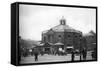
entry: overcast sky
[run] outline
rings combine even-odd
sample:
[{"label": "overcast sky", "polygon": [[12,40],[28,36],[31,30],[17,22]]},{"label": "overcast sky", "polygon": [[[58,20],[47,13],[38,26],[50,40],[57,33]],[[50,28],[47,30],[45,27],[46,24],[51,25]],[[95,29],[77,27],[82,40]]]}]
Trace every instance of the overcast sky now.
[{"label": "overcast sky", "polygon": [[25,39],[37,40],[41,40],[41,36],[42,32],[51,28],[60,24],[59,20],[62,18],[63,15],[66,20],[66,25],[68,25],[73,28],[77,30],[84,32],[82,33],[87,33],[91,30],[93,30],[95,33],[96,29],[95,31],[96,25],[96,11],[95,9],[79,8],[63,7],[58,7],[46,6],[30,5],[20,5],[19,8],[19,32],[21,37]]}]

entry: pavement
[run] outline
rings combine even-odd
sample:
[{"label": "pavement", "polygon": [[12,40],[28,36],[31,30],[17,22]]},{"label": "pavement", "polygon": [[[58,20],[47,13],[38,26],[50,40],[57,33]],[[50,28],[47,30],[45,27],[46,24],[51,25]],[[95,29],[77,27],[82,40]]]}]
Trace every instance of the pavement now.
[{"label": "pavement", "polygon": [[[38,61],[35,61],[34,56],[22,57],[20,62],[21,64],[32,63],[37,63],[50,62],[56,62],[67,61],[71,61],[71,54],[68,54],[64,56],[60,56],[56,55],[57,56],[53,55],[50,55],[46,54],[42,56],[40,54],[38,57]],[[91,53],[92,52],[87,52],[87,56],[86,60],[92,60]],[[75,55],[75,60],[80,60],[80,56],[79,55]]]}]

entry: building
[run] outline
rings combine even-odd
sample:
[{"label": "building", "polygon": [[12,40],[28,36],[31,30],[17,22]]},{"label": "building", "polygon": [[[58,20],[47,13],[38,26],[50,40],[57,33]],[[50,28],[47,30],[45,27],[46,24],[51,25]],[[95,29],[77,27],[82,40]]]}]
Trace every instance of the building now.
[{"label": "building", "polygon": [[60,23],[60,24],[48,30],[42,32],[42,43],[44,43],[43,51],[47,52],[52,53],[55,51],[58,52],[56,51],[60,51],[67,52],[72,50],[70,49],[79,50],[81,46],[80,47],[82,40],[81,42],[82,38],[82,32],[74,29],[66,24],[66,21],[64,17],[61,17],[63,18],[59,21]]},{"label": "building", "polygon": [[92,50],[96,48],[97,48],[96,43],[96,33],[91,30],[89,33],[83,35],[83,36],[86,40],[87,44],[87,50]]}]

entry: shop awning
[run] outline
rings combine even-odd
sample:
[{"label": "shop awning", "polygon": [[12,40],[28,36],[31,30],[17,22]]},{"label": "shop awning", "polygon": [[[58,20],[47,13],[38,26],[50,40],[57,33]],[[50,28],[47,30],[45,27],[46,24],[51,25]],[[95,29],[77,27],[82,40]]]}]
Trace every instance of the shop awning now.
[{"label": "shop awning", "polygon": [[67,46],[69,47],[65,47],[68,48],[73,48],[73,46]]},{"label": "shop awning", "polygon": [[59,43],[55,43],[54,45],[65,45],[63,43],[57,42]]}]

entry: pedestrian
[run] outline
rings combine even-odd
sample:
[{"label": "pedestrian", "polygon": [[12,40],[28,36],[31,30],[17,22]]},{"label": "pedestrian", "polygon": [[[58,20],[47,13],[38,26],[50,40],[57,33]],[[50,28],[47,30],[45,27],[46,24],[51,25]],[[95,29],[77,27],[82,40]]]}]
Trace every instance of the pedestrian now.
[{"label": "pedestrian", "polygon": [[97,57],[96,48],[94,48],[92,54],[92,59],[95,60],[96,60]]},{"label": "pedestrian", "polygon": [[38,49],[35,49],[34,51],[35,61],[38,61],[38,53],[39,55]]},{"label": "pedestrian", "polygon": [[74,61],[75,55],[74,51],[72,49],[71,55],[72,53],[71,57],[71,61]]},{"label": "pedestrian", "polygon": [[82,53],[83,57],[83,60],[86,60],[87,52],[85,48],[84,47]]}]

